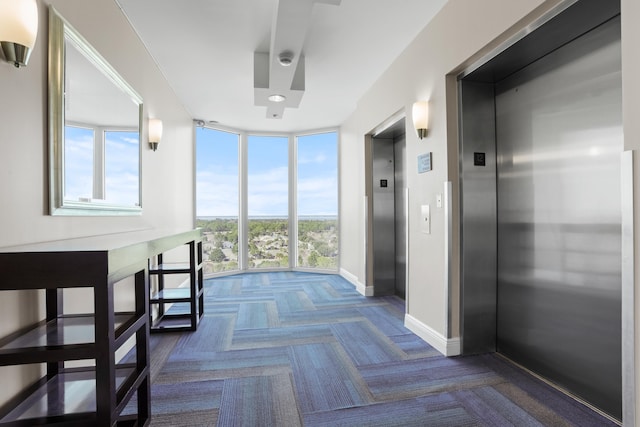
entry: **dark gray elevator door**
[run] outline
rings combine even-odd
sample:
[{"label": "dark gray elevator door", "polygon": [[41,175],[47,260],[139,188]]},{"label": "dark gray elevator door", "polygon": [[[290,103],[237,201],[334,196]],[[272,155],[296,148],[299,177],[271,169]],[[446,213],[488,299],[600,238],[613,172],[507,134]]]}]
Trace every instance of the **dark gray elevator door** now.
[{"label": "dark gray elevator door", "polygon": [[620,21],[614,19],[527,67],[496,86],[496,101],[498,256],[497,344],[499,351],[614,416],[621,418],[621,244],[620,155],[622,148]]},{"label": "dark gray elevator door", "polygon": [[407,241],[406,220],[406,152],[405,119],[403,118],[384,131],[376,135],[372,139],[373,237],[373,271],[374,295],[378,296],[394,294],[404,298],[406,290],[406,245]]}]

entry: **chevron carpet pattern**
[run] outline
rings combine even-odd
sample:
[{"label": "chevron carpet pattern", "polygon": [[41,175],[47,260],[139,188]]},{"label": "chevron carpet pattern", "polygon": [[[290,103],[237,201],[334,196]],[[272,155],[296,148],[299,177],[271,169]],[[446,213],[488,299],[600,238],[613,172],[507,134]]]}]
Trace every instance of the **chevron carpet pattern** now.
[{"label": "chevron carpet pattern", "polygon": [[616,425],[494,355],[445,358],[403,326],[404,302],[396,297],[366,298],[358,294],[352,285],[339,276],[289,272],[244,274],[206,280],[205,316],[196,332],[152,335],[152,426],[404,426],[605,426]]}]

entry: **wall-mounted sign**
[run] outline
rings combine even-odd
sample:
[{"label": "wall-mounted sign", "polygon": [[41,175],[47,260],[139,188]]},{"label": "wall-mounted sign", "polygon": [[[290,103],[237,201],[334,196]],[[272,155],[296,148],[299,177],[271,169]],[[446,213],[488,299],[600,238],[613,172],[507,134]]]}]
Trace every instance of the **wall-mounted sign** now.
[{"label": "wall-mounted sign", "polygon": [[430,151],[429,153],[423,154],[418,156],[418,173],[422,173],[427,172],[432,170],[432,154]]},{"label": "wall-mounted sign", "polygon": [[485,166],[486,164],[486,157],[485,153],[481,152],[474,152],[474,166]]}]

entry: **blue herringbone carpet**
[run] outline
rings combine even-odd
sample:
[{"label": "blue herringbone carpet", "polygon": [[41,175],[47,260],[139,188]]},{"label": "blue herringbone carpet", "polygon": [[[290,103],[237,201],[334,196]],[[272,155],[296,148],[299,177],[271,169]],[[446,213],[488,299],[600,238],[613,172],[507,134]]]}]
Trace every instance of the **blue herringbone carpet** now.
[{"label": "blue herringbone carpet", "polygon": [[161,426],[522,426],[600,426],[615,425],[573,400],[561,394],[494,355],[445,358],[403,326],[404,302],[394,297],[366,298],[359,295],[350,284],[339,276],[302,273],[254,273],[206,280],[205,315],[196,332],[154,335],[152,339],[152,426]]}]

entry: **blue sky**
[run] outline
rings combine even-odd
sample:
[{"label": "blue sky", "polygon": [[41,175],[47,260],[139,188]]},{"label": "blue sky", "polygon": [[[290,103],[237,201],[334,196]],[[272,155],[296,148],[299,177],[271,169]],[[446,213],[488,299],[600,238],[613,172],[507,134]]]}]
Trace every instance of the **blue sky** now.
[{"label": "blue sky", "polygon": [[[197,132],[196,180],[197,216],[238,216],[238,154],[239,136],[235,134],[198,127]],[[268,136],[248,136],[248,208],[250,216],[286,216],[288,212],[288,137]],[[337,133],[323,133],[298,137],[298,215],[337,215]]]},{"label": "blue sky", "polygon": [[105,132],[105,194],[106,200],[112,203],[120,205],[132,206],[139,203],[139,137],[137,132],[115,131]]},{"label": "blue sky", "polygon": [[93,189],[93,163],[94,141],[94,133],[93,129],[65,126],[64,173],[65,179],[64,198],[76,201],[80,198],[91,198]]}]

